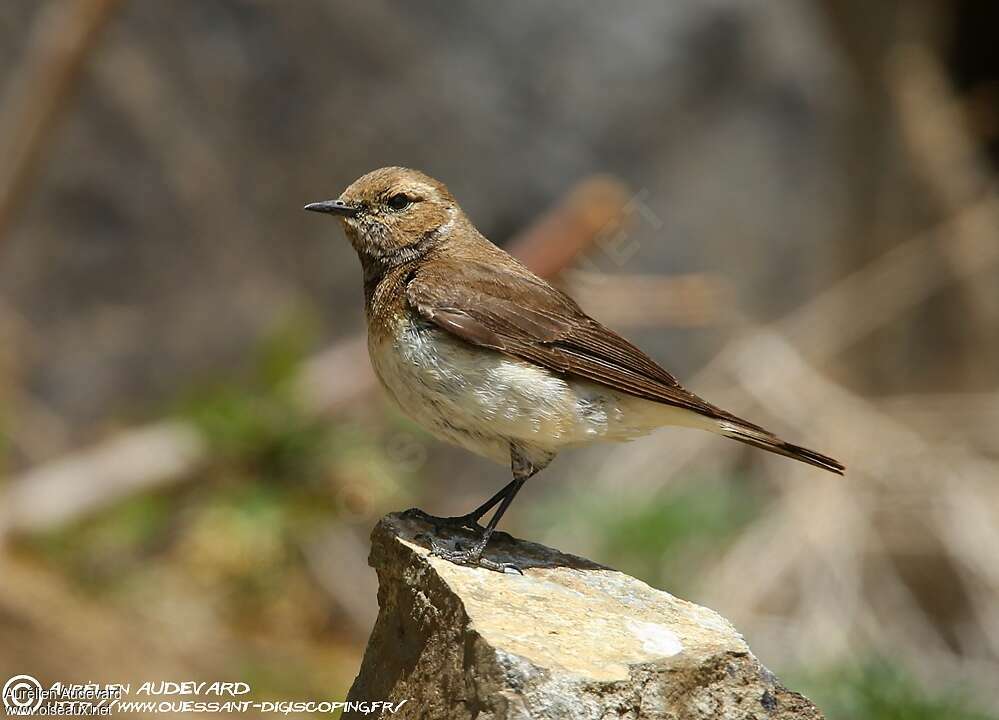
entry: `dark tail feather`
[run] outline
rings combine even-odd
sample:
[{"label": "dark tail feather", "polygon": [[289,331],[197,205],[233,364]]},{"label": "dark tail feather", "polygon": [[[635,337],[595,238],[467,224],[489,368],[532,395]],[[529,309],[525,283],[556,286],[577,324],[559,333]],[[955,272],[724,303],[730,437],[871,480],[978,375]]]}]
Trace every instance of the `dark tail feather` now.
[{"label": "dark tail feather", "polygon": [[845,472],[845,466],[836,460],[815,451],[783,441],[779,438],[759,428],[743,426],[724,420],[719,423],[723,435],[752,446],[815,466],[843,476]]}]

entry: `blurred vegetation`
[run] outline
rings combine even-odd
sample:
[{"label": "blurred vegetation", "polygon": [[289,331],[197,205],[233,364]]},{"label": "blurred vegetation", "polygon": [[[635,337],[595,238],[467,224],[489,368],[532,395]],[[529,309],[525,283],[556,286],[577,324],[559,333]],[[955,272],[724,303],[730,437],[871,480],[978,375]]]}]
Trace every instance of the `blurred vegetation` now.
[{"label": "blurred vegetation", "polygon": [[252,352],[247,367],[231,379],[190,390],[180,404],[178,415],[192,419],[211,445],[211,454],[219,469],[255,475],[275,484],[291,483],[297,487],[313,488],[321,482],[335,454],[335,432],[329,425],[305,415],[291,393],[295,370],[315,344],[314,332],[309,321],[303,317],[283,323]]},{"label": "blurred vegetation", "polygon": [[[203,621],[206,636],[217,622],[244,646],[260,642],[266,650],[237,653],[226,670],[249,683],[258,698],[313,698],[345,695],[357,657],[356,637],[344,631],[337,613],[303,557],[303,547],[330,522],[367,518],[407,496],[416,474],[413,468],[384,451],[400,431],[391,415],[333,423],[304,414],[289,391],[292,373],[312,344],[308,324],[298,320],[283,324],[252,353],[244,368],[219,381],[202,383],[178,401],[180,414],[194,420],[211,443],[210,463],[181,484],[128,499],[96,515],[60,529],[23,538],[16,544],[20,555],[46,565],[72,581],[82,591],[125,612],[136,609],[161,623],[183,622],[186,634],[197,634],[197,620]],[[191,628],[191,617],[176,610],[201,608]]]},{"label": "blurred vegetation", "polygon": [[876,658],[860,664],[829,671],[821,675],[805,675],[786,679],[795,688],[812,699],[826,714],[828,720],[997,720],[999,713],[982,711],[969,698],[972,694],[956,687],[944,692],[932,691],[894,662],[884,658]]},{"label": "blurred vegetation", "polygon": [[604,563],[659,587],[667,587],[678,594],[688,591],[698,576],[698,569],[722,552],[759,513],[765,511],[769,495],[764,487],[750,478],[736,474],[732,476],[697,476],[684,478],[674,487],[661,489],[645,502],[637,504],[630,498],[619,493],[588,489],[567,501],[563,494],[546,496],[532,512],[531,526],[546,527],[553,536],[569,534],[573,530],[584,532],[593,539],[594,547],[589,552]]}]

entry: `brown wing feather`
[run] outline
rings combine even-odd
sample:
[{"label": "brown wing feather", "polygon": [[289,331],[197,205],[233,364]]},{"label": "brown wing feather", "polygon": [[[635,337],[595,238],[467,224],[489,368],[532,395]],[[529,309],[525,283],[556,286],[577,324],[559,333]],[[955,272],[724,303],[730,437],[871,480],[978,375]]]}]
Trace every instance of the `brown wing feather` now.
[{"label": "brown wing feather", "polygon": [[418,272],[407,285],[407,299],[421,316],[468,342],[536,363],[557,372],[601,383],[618,391],[690,410],[714,418],[731,420],[755,429],[759,428],[708,403],[682,387],[673,376],[635,346],[585,314],[571,298],[537,278],[492,267],[483,269],[470,262],[461,266],[461,285],[446,281],[447,269],[437,262],[434,277],[424,277]]}]

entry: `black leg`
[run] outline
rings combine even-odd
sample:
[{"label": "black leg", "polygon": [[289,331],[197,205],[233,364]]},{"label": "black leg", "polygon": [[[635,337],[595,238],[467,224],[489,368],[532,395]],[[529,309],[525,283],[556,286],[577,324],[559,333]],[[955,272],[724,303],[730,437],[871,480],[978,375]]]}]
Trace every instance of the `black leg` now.
[{"label": "black leg", "polygon": [[511,490],[518,481],[514,479],[484,503],[467,515],[467,517],[473,518],[476,523],[493,507],[498,503],[506,498],[510,492],[516,493],[516,490]]},{"label": "black leg", "polygon": [[437,542],[432,542],[432,554],[459,564],[468,565],[477,565],[502,572],[510,569],[519,573],[521,569],[507,563],[500,563],[483,558],[483,552],[498,523],[513,501],[518,492],[528,479],[546,466],[554,456],[544,456],[539,460],[530,461],[516,445],[511,445],[511,467],[515,478],[499,492],[465,518],[473,518],[477,528],[479,519],[498,502],[499,506],[483,531],[480,539],[469,550],[452,550],[442,547]]},{"label": "black leg", "polygon": [[499,506],[479,538],[472,547],[466,550],[452,550],[444,547],[432,539],[432,554],[462,565],[477,565],[501,572],[511,570],[522,574],[519,568],[507,563],[501,563],[486,559],[482,556],[486,546],[500,519],[509,507],[517,493],[527,480],[526,477],[516,479],[506,486]]},{"label": "black leg", "polygon": [[486,527],[481,540],[477,543],[478,553],[480,556],[494,531],[500,519],[512,503],[513,500],[528,478],[520,478],[514,480],[507,486],[509,489]]}]

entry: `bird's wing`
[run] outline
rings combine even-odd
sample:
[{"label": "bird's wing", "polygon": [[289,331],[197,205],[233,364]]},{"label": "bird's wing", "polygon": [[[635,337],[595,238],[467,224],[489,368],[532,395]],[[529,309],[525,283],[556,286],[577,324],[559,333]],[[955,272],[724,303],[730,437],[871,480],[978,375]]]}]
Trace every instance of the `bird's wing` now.
[{"label": "bird's wing", "polygon": [[541,279],[519,268],[503,268],[464,260],[459,269],[439,261],[416,271],[407,284],[407,300],[420,316],[464,341],[540,365],[559,373],[599,383],[621,392],[693,411],[712,418],[736,421],[751,428],[757,427],[710,404],[683,388],[673,376],[635,346],[584,313],[573,300]]}]

